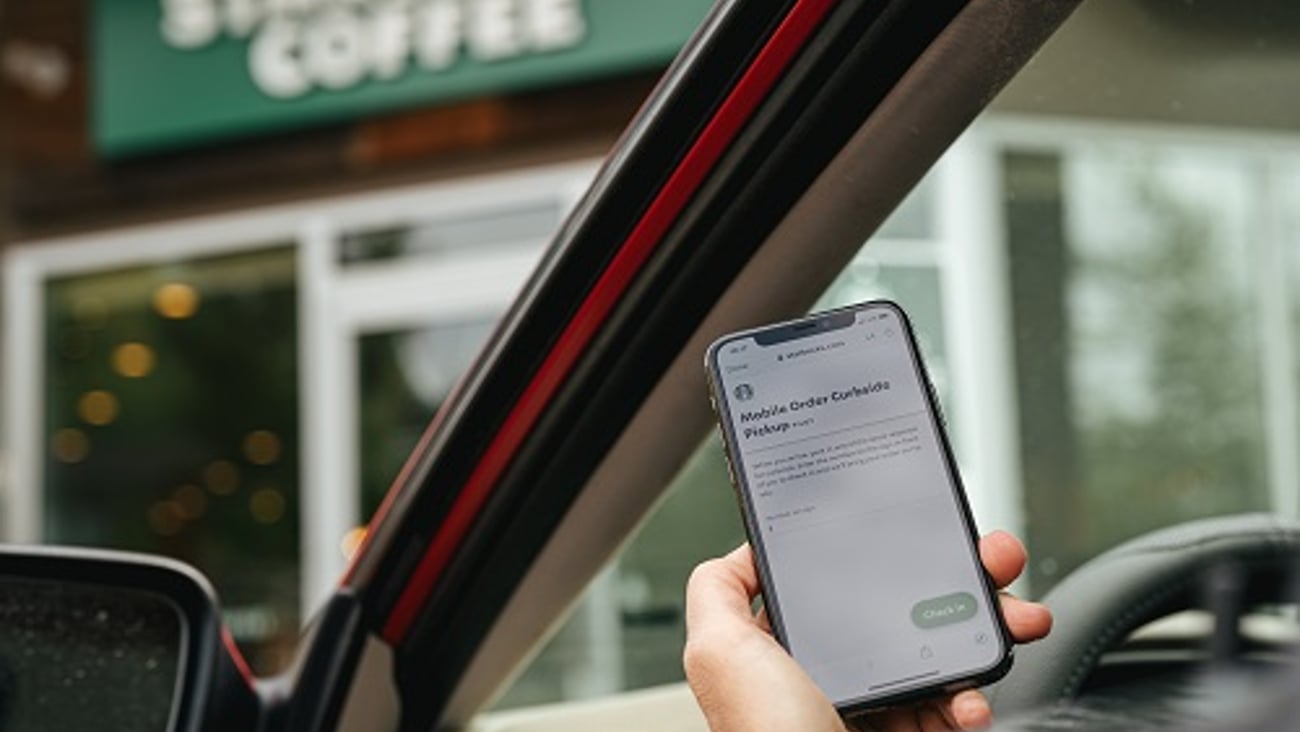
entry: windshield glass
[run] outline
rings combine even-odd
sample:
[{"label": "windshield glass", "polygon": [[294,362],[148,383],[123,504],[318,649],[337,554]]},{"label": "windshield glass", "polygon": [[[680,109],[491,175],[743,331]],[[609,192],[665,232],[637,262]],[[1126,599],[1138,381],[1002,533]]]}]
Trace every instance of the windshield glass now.
[{"label": "windshield glass", "polygon": [[[1250,511],[1300,514],[1297,326],[1300,301],[1296,215],[1300,177],[1300,110],[1291,80],[1300,16],[1283,3],[1241,6],[1154,1],[1085,4],[936,165],[819,299],[814,310],[875,298],[896,299],[912,316],[950,431],[976,520],[982,530],[1009,529],[1027,540],[1032,563],[1015,590],[1038,598],[1081,563],[1127,538],[1188,519]],[[593,585],[570,618],[498,700],[498,707],[583,698],[682,679],[683,583],[693,565],[744,540],[717,438],[710,437],[678,477],[656,514]]]}]

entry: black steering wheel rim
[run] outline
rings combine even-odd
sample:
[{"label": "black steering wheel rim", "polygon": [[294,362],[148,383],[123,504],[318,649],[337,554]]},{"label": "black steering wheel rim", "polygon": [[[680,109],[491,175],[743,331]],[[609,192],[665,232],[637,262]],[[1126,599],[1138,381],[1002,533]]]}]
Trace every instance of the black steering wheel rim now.
[{"label": "black steering wheel rim", "polygon": [[1155,531],[1117,546],[1076,569],[1043,599],[1055,615],[1053,633],[1043,641],[1018,649],[1012,671],[988,693],[997,715],[1022,713],[1068,703],[1078,696],[1103,655],[1124,641],[1136,628],[1172,613],[1201,605],[1206,570],[1228,562],[1242,569],[1243,599],[1253,603],[1287,599],[1300,551],[1300,522],[1272,515],[1248,514],[1199,520]]}]

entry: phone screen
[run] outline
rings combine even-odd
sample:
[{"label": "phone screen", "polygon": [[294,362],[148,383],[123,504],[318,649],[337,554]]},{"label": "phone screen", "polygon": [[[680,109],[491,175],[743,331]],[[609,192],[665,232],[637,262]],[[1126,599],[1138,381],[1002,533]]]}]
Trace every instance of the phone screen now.
[{"label": "phone screen", "polygon": [[710,351],[715,392],[764,579],[766,604],[783,643],[837,706],[856,705],[970,677],[997,667],[1008,652],[978,560],[965,504],[906,320],[892,303],[871,303],[856,308],[725,338]]}]

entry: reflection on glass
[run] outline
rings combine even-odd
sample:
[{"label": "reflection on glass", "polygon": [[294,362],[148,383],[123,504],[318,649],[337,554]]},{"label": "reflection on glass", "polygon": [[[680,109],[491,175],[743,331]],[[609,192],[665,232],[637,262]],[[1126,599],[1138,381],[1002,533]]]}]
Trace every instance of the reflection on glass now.
[{"label": "reflection on glass", "polygon": [[165,554],[193,564],[214,580],[228,609],[227,620],[255,669],[267,673],[284,667],[298,629],[297,416],[296,298],[292,250],[273,248],[253,253],[73,276],[50,281],[46,288],[46,388],[45,539],[50,542],[102,546]]},{"label": "reflection on glass", "polygon": [[23,580],[0,576],[0,728],[9,732],[44,732],[48,730],[138,730],[142,732],[165,732],[169,727],[182,661],[182,621],[177,609],[162,597],[108,587]]},{"label": "reflection on glass", "polygon": [[442,324],[421,329],[365,335],[359,339],[360,377],[362,516],[369,517],[374,513],[400,469],[441,404],[482,347],[495,323],[495,316]]},{"label": "reflection on glass", "polygon": [[927,371],[948,418],[950,439],[957,442],[955,410],[950,397],[951,380],[949,376],[945,326],[943,321],[940,277],[938,265],[882,265],[875,254],[880,247],[873,243],[864,247],[817,302],[814,310],[828,309],[874,299],[885,299],[897,302],[905,309],[915,331]]},{"label": "reflection on glass", "polygon": [[1252,295],[1250,221],[1259,214],[1249,196],[1249,171],[1241,156],[1119,144],[1093,146],[1066,156],[1053,153],[1007,153],[1005,161],[1024,478],[1035,592],[1045,590],[1062,574],[1103,549],[1146,530],[1197,517],[1268,507],[1258,344]]},{"label": "reflection on glass", "polygon": [[461,216],[451,216],[423,221],[416,225],[348,232],[341,237],[339,255],[340,262],[350,263],[403,258],[413,256],[455,256],[459,251],[472,250],[480,254],[488,248],[525,244],[533,246],[549,237],[559,226],[562,212],[559,201],[542,201],[529,206],[517,205],[493,211],[480,210]]}]

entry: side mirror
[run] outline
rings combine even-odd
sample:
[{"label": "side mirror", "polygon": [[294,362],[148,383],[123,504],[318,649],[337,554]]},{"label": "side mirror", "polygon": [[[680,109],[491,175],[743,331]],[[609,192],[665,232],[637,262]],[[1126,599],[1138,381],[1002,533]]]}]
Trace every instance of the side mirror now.
[{"label": "side mirror", "polygon": [[241,661],[225,646],[214,593],[205,578],[181,563],[149,556],[92,550],[36,547],[4,547],[0,549],[0,729],[10,732],[87,729],[186,732],[208,729],[256,729],[260,703]]}]

